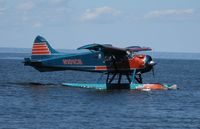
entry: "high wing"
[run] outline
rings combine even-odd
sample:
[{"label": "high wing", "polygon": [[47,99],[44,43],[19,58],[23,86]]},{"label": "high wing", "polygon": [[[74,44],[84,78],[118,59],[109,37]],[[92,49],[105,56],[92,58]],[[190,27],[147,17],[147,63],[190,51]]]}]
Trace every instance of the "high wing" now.
[{"label": "high wing", "polygon": [[152,49],[148,47],[144,47],[136,46],[130,46],[125,48],[127,49],[126,50],[133,52],[146,51],[151,51]]},{"label": "high wing", "polygon": [[112,45],[108,44],[88,44],[90,45],[86,45],[78,48],[78,50],[82,49],[86,49],[90,50],[99,51],[103,52],[105,55],[114,55],[116,57],[120,57],[125,56],[127,55],[126,50],[126,49],[114,47]]},{"label": "high wing", "polygon": [[132,46],[124,48],[113,47],[112,45],[108,44],[88,44],[90,45],[86,45],[78,48],[78,50],[83,49],[85,49],[97,51],[101,51],[106,55],[113,55],[117,57],[120,56],[120,57],[125,56],[128,54],[127,51],[133,52],[146,51],[151,51],[152,49],[148,47]]}]

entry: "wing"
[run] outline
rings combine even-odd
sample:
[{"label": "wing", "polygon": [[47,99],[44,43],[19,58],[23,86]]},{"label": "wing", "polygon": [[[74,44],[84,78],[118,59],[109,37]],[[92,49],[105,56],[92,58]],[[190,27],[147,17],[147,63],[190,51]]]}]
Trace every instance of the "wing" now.
[{"label": "wing", "polygon": [[85,49],[97,51],[101,51],[100,50],[103,46],[99,44],[87,44],[89,45],[85,45],[81,47],[77,48],[77,50]]},{"label": "wing", "polygon": [[128,50],[121,48],[113,47],[112,45],[108,44],[88,44],[90,45],[86,45],[78,48],[78,50],[82,49],[86,49],[90,50],[99,51],[103,52],[105,55],[114,55],[116,57],[126,56],[127,55],[126,51]]},{"label": "wing", "polygon": [[148,47],[144,47],[136,46],[129,46],[131,47],[126,47],[126,50],[133,52],[146,51],[151,51],[152,49]]},{"label": "wing", "polygon": [[117,57],[120,56],[120,57],[125,56],[127,55],[127,51],[135,52],[144,51],[151,51],[152,49],[148,47],[132,46],[124,48],[119,48],[111,46],[113,45],[107,44],[90,44],[88,45],[83,46],[79,48],[78,49],[78,50],[83,49],[85,49],[97,51],[102,51],[104,54],[109,55],[113,55]]}]

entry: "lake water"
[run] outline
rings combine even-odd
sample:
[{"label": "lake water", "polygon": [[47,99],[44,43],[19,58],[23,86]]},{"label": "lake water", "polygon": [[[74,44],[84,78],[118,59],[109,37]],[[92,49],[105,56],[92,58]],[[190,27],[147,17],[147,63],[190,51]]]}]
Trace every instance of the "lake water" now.
[{"label": "lake water", "polygon": [[[158,91],[144,91],[124,90],[104,91],[92,89],[77,88],[73,88],[62,86],[61,83],[68,82],[79,82],[94,83],[98,81],[100,74],[69,71],[41,73],[30,67],[26,66],[26,67],[21,63],[23,58],[28,55],[24,53],[0,53],[0,128],[4,129],[37,129],[105,129],[166,129],[170,128],[185,129],[200,129],[200,60],[198,59],[185,58],[179,59],[154,59],[158,63],[155,67],[155,77],[154,79],[151,72],[145,74],[144,79],[145,83],[153,82],[177,84],[179,88],[178,90]],[[105,77],[104,76],[99,82],[105,82]]]}]

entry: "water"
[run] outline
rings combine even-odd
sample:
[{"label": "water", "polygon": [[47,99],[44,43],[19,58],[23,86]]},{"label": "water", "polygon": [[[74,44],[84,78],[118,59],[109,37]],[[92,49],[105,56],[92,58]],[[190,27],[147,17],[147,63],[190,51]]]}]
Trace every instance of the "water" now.
[{"label": "water", "polygon": [[[144,76],[144,82],[176,83],[180,89],[177,90],[161,91],[152,91],[146,92],[126,90],[106,91],[102,91],[91,89],[73,88],[62,86],[61,83],[66,82],[97,82],[101,74],[91,73],[85,73],[69,71],[41,73],[30,67],[24,67],[21,61],[27,54],[11,54],[5,58],[6,54],[0,53],[0,120],[0,128],[19,129],[37,129],[63,129],[131,129],[135,128],[140,129],[166,129],[170,128],[187,129],[200,129],[200,60],[157,59],[155,60],[158,64],[155,69],[156,78],[153,78],[151,72]],[[99,81],[103,82],[105,78],[104,78]]]}]

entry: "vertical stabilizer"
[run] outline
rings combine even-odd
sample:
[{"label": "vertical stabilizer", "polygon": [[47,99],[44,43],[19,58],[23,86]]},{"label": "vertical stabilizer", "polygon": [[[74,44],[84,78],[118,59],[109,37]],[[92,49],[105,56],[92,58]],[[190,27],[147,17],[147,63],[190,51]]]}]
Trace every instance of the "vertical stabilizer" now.
[{"label": "vertical stabilizer", "polygon": [[32,49],[32,55],[50,55],[54,53],[59,53],[51,47],[46,39],[40,36],[37,36],[34,41],[34,43]]}]

